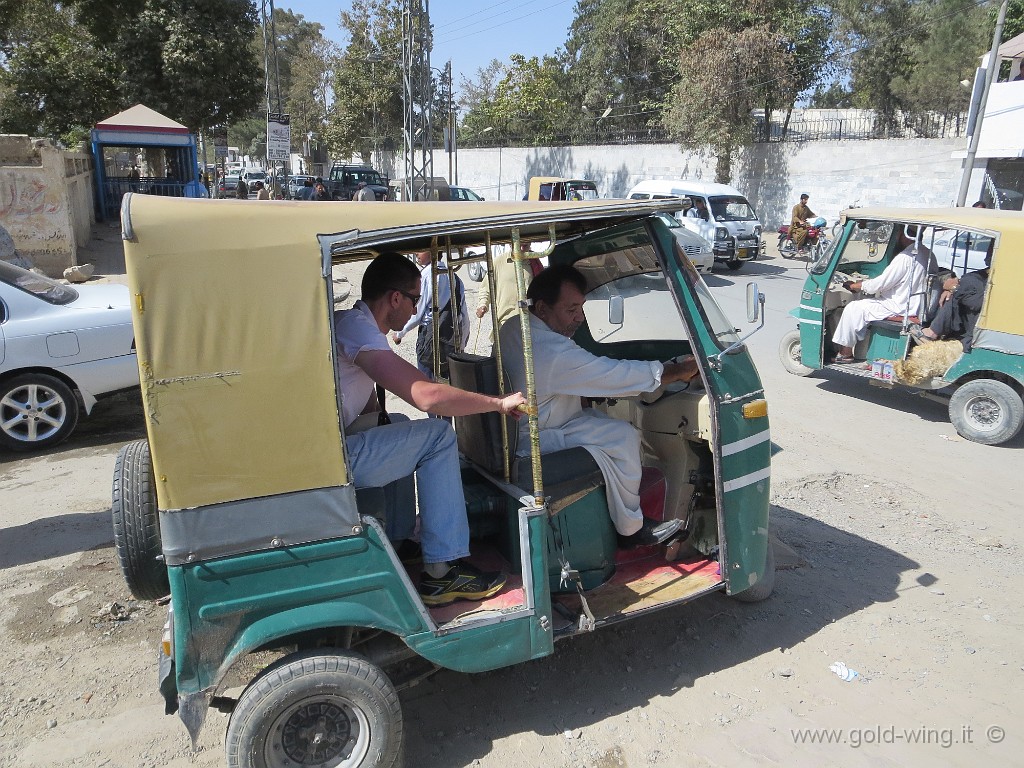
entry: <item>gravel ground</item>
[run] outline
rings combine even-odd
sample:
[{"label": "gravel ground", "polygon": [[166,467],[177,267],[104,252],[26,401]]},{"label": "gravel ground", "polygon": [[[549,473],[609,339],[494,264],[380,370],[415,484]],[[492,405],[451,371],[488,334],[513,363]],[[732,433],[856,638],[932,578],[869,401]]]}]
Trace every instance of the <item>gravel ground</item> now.
[{"label": "gravel ground", "polygon": [[[940,406],[830,378],[796,379],[779,372],[772,347],[785,328],[775,322],[754,350],[772,406],[774,457],[772,522],[780,568],[773,598],[751,606],[717,595],[560,644],[551,657],[490,673],[467,675],[444,671],[402,694],[410,767],[542,765],[555,767],[784,765],[791,766],[1020,765],[1024,747],[1019,692],[1024,671],[1021,642],[1020,440],[998,449],[961,441],[942,419]],[[41,456],[0,455],[0,640],[0,766],[164,767],[223,766],[224,715],[210,713],[194,754],[178,718],[165,716],[156,687],[155,659],[165,607],[131,599],[116,566],[109,520],[110,477],[119,446],[145,435],[138,395],[121,395],[101,403],[66,444]],[[758,266],[761,284],[775,290],[802,280],[802,267],[773,259]],[[725,275],[708,278],[730,313],[739,317]],[[840,660],[858,674],[848,683],[829,668]],[[771,311],[784,315],[789,298],[771,300]],[[352,273],[350,304],[357,297],[358,275]],[[805,733],[802,729],[831,729],[827,735]],[[411,354],[411,338],[398,351]],[[484,327],[478,349],[488,344]]]}]

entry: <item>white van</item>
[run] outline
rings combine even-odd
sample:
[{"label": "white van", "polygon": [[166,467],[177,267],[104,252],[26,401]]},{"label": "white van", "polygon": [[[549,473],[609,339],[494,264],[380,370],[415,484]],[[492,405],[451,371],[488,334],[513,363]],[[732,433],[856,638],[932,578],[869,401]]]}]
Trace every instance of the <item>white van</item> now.
[{"label": "white van", "polygon": [[690,199],[691,206],[684,215],[676,214],[683,226],[701,236],[712,243],[715,260],[725,263],[729,269],[738,270],[743,262],[755,259],[760,251],[762,226],[749,202],[738,190],[726,185],[708,182],[681,180],[648,180],[636,184],[628,194],[629,199],[663,199],[677,197]]}]

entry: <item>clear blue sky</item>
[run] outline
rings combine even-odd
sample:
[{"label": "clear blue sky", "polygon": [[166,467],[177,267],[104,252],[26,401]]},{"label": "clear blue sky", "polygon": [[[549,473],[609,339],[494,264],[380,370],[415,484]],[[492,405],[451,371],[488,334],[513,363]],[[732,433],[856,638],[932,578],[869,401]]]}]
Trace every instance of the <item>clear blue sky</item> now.
[{"label": "clear blue sky", "polygon": [[[528,57],[554,53],[557,48],[564,45],[574,14],[575,0],[429,0],[429,11],[434,30],[434,47],[431,53],[431,65],[440,69],[451,58],[456,92],[462,76],[475,80],[475,73],[495,58],[507,62],[512,53],[520,53]],[[275,8],[289,10],[323,26],[325,36],[342,45],[346,43],[338,24],[340,10],[350,8],[350,2],[323,0],[274,0]]]}]

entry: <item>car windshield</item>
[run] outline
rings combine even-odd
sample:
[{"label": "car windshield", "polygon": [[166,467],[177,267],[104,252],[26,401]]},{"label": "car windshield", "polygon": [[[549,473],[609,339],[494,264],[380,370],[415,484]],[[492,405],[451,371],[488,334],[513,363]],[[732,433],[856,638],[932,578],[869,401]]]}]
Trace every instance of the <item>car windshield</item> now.
[{"label": "car windshield", "polygon": [[712,213],[716,221],[745,221],[756,220],[756,216],[746,199],[741,196],[711,196],[709,200]]},{"label": "car windshield", "polygon": [[0,280],[52,304],[59,305],[67,304],[75,300],[79,295],[77,291],[48,277],[26,270],[4,261],[0,261]]},{"label": "car windshield", "polygon": [[250,172],[246,174],[246,178],[250,181],[261,181],[266,179],[267,175],[262,172]]},{"label": "car windshield", "polygon": [[361,182],[365,182],[369,185],[375,185],[384,186],[383,180],[379,173],[373,170],[368,169],[364,170],[353,170],[349,172],[351,178],[351,182],[357,184]]},{"label": "car windshield", "polygon": [[569,184],[569,200],[582,200],[586,201],[599,199],[598,191],[590,185],[575,185]]}]

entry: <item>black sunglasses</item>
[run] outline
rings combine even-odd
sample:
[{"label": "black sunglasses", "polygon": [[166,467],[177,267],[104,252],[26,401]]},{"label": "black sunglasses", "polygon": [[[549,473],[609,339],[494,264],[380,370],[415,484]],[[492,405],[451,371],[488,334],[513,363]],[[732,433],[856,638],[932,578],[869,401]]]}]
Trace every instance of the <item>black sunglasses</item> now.
[{"label": "black sunglasses", "polygon": [[411,301],[415,305],[417,305],[421,297],[421,295],[412,294],[403,290],[395,288],[391,289],[400,293]]}]

